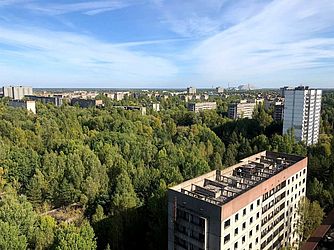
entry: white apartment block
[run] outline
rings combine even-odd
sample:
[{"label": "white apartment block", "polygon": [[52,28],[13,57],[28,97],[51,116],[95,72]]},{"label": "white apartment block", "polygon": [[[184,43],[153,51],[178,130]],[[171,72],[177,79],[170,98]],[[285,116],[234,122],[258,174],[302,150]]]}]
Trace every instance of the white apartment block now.
[{"label": "white apartment block", "polygon": [[233,103],[229,105],[228,112],[228,117],[232,119],[247,118],[252,119],[253,115],[254,109],[256,106],[257,102],[247,102],[247,100],[241,100],[240,103]]},{"label": "white apartment block", "polygon": [[218,107],[217,106],[216,102],[202,102],[200,103],[188,103],[188,110],[196,113],[205,110],[214,110]]},{"label": "white apartment block", "polygon": [[174,186],[168,190],[168,250],[261,250],[273,250],[280,249],[284,246],[297,244],[297,236],[296,232],[297,209],[299,200],[306,195],[307,158],[275,152],[264,151],[244,159],[240,163],[223,170],[216,170]]},{"label": "white apartment block", "polygon": [[286,134],[289,130],[293,129],[295,137],[297,141],[304,141],[307,145],[311,145],[317,143],[319,138],[319,132],[321,113],[321,106],[322,90],[312,89],[308,89],[310,88],[302,86],[292,89],[285,89],[285,104],[284,109],[283,130],[283,134]]},{"label": "white apartment block", "polygon": [[32,95],[33,93],[32,87],[22,86],[4,86],[3,89],[3,96],[5,97],[9,97],[14,100],[21,100],[26,95]]},{"label": "white apartment block", "polygon": [[195,95],[196,93],[196,88],[194,87],[188,87],[187,90],[187,94],[190,95]]}]

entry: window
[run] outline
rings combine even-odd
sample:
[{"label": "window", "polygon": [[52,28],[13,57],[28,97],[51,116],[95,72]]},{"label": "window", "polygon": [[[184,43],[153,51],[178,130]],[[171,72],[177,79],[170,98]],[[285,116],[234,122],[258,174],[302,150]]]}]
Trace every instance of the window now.
[{"label": "window", "polygon": [[245,221],[242,225],[242,226],[243,231],[246,227],[246,223]]},{"label": "window", "polygon": [[252,243],[249,244],[249,249],[252,249]]},{"label": "window", "polygon": [[224,244],[225,244],[230,241],[230,234],[229,234],[225,236],[224,239]]},{"label": "window", "polygon": [[257,202],[257,206],[261,205],[260,204],[260,199],[258,199]]},{"label": "window", "polygon": [[259,243],[258,236],[255,241],[255,244],[258,244],[258,241]]},{"label": "window", "polygon": [[238,228],[235,228],[234,233],[235,236],[238,235]]},{"label": "window", "polygon": [[228,221],[225,221],[224,225],[224,229],[225,229],[230,226],[230,219],[226,220]]},{"label": "window", "polygon": [[249,237],[252,237],[252,230],[250,230],[249,235]]},{"label": "window", "polygon": [[292,183],[294,181],[294,177],[292,177]]},{"label": "window", "polygon": [[238,247],[238,242],[235,242],[234,247],[234,249],[237,249]]},{"label": "window", "polygon": [[304,175],[306,173],[306,169],[304,169],[303,171]]},{"label": "window", "polygon": [[243,236],[242,239],[242,244],[246,243],[245,242],[245,236]]},{"label": "window", "polygon": [[250,224],[254,223],[253,222],[253,217],[251,217],[250,220]]},{"label": "window", "polygon": [[258,219],[260,217],[259,212],[257,212],[256,217]]},{"label": "window", "polygon": [[238,214],[236,214],[235,217],[235,221],[238,221]]},{"label": "window", "polygon": [[288,180],[288,186],[290,184],[290,180]]},{"label": "window", "polygon": [[254,210],[253,209],[253,204],[251,204],[250,207],[250,211]]},{"label": "window", "polygon": [[243,216],[247,215],[246,214],[246,209],[247,208],[243,209]]},{"label": "window", "polygon": [[259,229],[259,225],[256,226],[256,231],[260,230]]}]

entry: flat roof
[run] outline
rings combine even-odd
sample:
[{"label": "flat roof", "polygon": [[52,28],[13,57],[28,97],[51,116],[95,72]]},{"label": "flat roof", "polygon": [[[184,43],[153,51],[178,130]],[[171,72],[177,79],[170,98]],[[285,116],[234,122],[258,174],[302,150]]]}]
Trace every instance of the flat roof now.
[{"label": "flat roof", "polygon": [[184,194],[216,205],[221,206],[234,198],[275,175],[299,161],[305,158],[304,157],[268,151],[264,151],[241,160],[239,163],[222,170],[216,170],[190,180],[184,182],[171,188],[173,190]]}]

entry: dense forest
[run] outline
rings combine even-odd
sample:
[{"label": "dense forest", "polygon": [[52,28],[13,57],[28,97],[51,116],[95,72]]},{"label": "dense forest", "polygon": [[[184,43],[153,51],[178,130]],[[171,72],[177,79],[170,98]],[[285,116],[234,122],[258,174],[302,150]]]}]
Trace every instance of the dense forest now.
[{"label": "dense forest", "polygon": [[[218,111],[207,111],[196,114],[186,110],[185,103],[176,97],[161,101],[163,111],[159,112],[150,111],[146,116],[136,111],[128,111],[112,108],[113,102],[103,97],[106,104],[104,108],[93,108],[83,109],[66,105],[59,108],[38,103],[37,116],[24,110],[7,107],[6,99],[0,100],[0,249],[165,249],[167,245],[167,218],[166,191],[168,187],[211,170],[220,169],[235,163],[240,159],[263,150],[271,150],[309,156],[308,197],[312,200],[317,200],[326,211],[334,207],[334,93],[324,93],[322,112],[321,139],[317,146],[308,147],[295,141],[292,134],[281,136],[282,124],[273,121],[270,110],[265,110],[260,104],[255,110],[253,119],[230,120],[226,116],[228,100],[218,99]],[[149,100],[128,99],[121,102],[125,104],[148,103]]]}]

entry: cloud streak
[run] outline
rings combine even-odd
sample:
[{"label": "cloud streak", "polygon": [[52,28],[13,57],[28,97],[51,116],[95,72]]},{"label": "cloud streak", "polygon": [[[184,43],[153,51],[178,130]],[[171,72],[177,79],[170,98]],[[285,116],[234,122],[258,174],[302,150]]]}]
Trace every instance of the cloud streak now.
[{"label": "cloud streak", "polygon": [[26,1],[22,0],[5,0],[0,2],[0,6],[7,6],[11,5],[20,8],[49,15],[61,15],[71,13],[80,13],[88,15],[94,15],[106,12],[122,9],[135,4],[138,4],[138,2],[134,0],[110,0],[86,1],[70,3],[47,3],[34,0],[30,0]]},{"label": "cloud streak", "polygon": [[334,67],[334,15],[334,1],[306,1],[298,0],[294,1],[278,0],[272,2],[256,15],[206,39],[194,48],[192,52],[193,60],[198,62],[196,66],[199,73],[203,79],[210,79],[214,81],[242,81],[246,79],[265,82],[264,78],[275,82],[301,79],[303,81],[310,79],[310,74],[314,69]]},{"label": "cloud streak", "polygon": [[0,39],[1,43],[11,47],[0,51],[0,63],[11,67],[26,74],[30,71],[32,75],[36,72],[34,66],[39,67],[41,72],[46,71],[50,73],[48,79],[54,77],[58,79],[58,74],[63,74],[67,76],[67,79],[80,79],[85,82],[98,82],[103,84],[126,80],[126,82],[137,82],[144,81],[150,78],[163,80],[177,73],[177,68],[167,59],[156,56],[152,56],[143,52],[133,51],[124,46],[115,45],[111,43],[103,42],[87,36],[64,32],[55,32],[39,29],[27,29],[21,28],[14,31],[10,28],[6,28],[0,27]]}]

